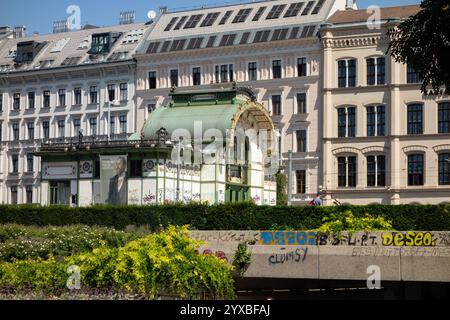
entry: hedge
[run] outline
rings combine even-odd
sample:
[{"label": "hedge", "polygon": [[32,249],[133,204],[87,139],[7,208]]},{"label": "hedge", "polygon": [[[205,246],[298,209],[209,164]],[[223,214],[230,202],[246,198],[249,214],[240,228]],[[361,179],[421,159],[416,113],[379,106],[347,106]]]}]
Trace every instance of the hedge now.
[{"label": "hedge", "polygon": [[259,206],[249,203],[219,205],[193,204],[186,205],[178,204],[154,206],[99,206],[72,208],[64,206],[0,205],[0,223],[14,223],[26,225],[68,225],[75,224],[107,226],[122,230],[131,225],[146,225],[155,230],[172,225],[190,225],[192,229],[205,230],[270,230],[288,228],[294,228],[298,230],[315,229],[322,225],[324,217],[349,210],[356,216],[367,213],[374,216],[381,216],[392,222],[393,228],[400,231],[413,230],[431,230],[435,231],[450,230],[450,205],[399,205],[395,206],[383,205],[359,206],[302,206],[298,207],[282,206]]}]

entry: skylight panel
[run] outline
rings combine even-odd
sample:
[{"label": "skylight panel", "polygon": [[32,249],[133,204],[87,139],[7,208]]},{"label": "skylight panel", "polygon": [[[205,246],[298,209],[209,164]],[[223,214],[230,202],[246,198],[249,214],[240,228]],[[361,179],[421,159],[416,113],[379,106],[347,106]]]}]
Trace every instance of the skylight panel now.
[{"label": "skylight panel", "polygon": [[297,16],[303,5],[303,2],[297,2],[299,3],[294,3],[290,5],[286,12],[284,16],[285,18],[288,17],[293,17]]},{"label": "skylight panel", "polygon": [[308,15],[312,7],[313,7],[314,1],[309,1],[306,5],[301,15]]},{"label": "skylight panel", "polygon": [[231,11],[226,11],[225,15],[224,15],[219,23],[219,25],[221,25],[225,24],[230,17],[233,11],[229,10]]},{"label": "skylight panel", "polygon": [[213,47],[216,39],[216,36],[210,36],[207,43],[206,48]]},{"label": "skylight panel", "polygon": [[65,39],[60,39],[55,42],[50,52],[51,53],[61,52],[63,49],[67,44],[70,40],[70,38],[63,38]]},{"label": "skylight panel", "polygon": [[90,36],[86,36],[79,45],[78,48],[79,49],[86,49],[90,48],[91,44],[91,36],[89,35]]},{"label": "skylight panel", "polygon": [[250,32],[247,32],[243,33],[243,34],[241,38],[240,43],[241,44],[246,44],[248,43],[249,35],[250,37]]},{"label": "skylight panel", "polygon": [[267,42],[270,32],[270,30],[266,30],[264,31],[258,31],[256,34],[253,42],[255,43],[262,42]]},{"label": "skylight panel", "polygon": [[168,24],[164,30],[165,31],[170,31],[177,21],[178,19],[178,17],[173,17]]},{"label": "skylight panel", "polygon": [[202,22],[200,26],[201,27],[212,26],[218,17],[220,13],[221,12],[215,12],[211,13],[208,13],[204,20]]},{"label": "skylight panel", "polygon": [[266,18],[267,20],[270,19],[275,19],[279,18],[281,14],[286,6],[285,4],[281,5],[274,5],[269,13]]},{"label": "skylight panel", "polygon": [[176,25],[174,29],[174,30],[178,30],[181,29],[181,28],[184,24],[187,18],[188,18],[187,16],[183,16]]},{"label": "skylight panel", "polygon": [[229,46],[233,45],[236,37],[236,34],[226,34],[228,35],[223,35],[222,40],[221,38],[220,46]]},{"label": "skylight panel", "polygon": [[169,40],[164,42],[162,47],[160,51],[161,52],[167,52],[170,44],[172,42]]},{"label": "skylight panel", "polygon": [[190,50],[191,49],[198,49],[200,48],[204,38],[203,37],[199,37],[197,38],[191,38],[186,49]]},{"label": "skylight panel", "polygon": [[297,38],[299,33],[300,27],[294,27],[293,29],[292,27],[291,33],[289,37],[289,39],[295,39]]},{"label": "skylight panel", "polygon": [[253,21],[258,21],[266,9],[268,7],[260,7],[255,15],[252,20]]},{"label": "skylight panel", "polygon": [[319,0],[318,2],[311,13],[312,14],[318,14],[321,9],[322,8],[325,1],[326,0]]},{"label": "skylight panel", "polygon": [[174,40],[172,43],[172,45],[170,51],[180,51],[184,49],[184,46],[186,42],[186,39],[183,39],[179,40]]},{"label": "skylight panel", "polygon": [[287,35],[289,29],[287,28],[283,28],[285,29],[278,29],[274,30],[274,32],[272,36],[271,41],[275,41],[284,40],[286,39]]},{"label": "skylight panel", "polygon": [[200,21],[203,16],[203,14],[197,14],[199,15],[195,15],[191,16],[184,27],[184,29],[195,28]]},{"label": "skylight panel", "polygon": [[246,9],[241,9],[236,16],[232,22],[233,23],[240,23],[245,22],[245,21],[248,17],[252,10],[252,8],[248,8]]},{"label": "skylight panel", "polygon": [[156,53],[160,45],[160,42],[151,42],[148,47],[146,53]]},{"label": "skylight panel", "polygon": [[61,64],[61,66],[65,66],[76,65],[80,59],[82,57],[67,57]]},{"label": "skylight panel", "polygon": [[5,57],[10,58],[15,58],[17,54],[17,46],[14,46],[14,47],[10,49],[7,56]]}]

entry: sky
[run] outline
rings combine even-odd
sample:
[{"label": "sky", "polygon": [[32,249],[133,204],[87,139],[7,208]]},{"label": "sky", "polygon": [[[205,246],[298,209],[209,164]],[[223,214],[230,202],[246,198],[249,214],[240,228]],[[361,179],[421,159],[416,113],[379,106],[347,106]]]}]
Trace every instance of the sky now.
[{"label": "sky", "polygon": [[[0,7],[0,26],[12,26],[25,25],[27,28],[27,34],[31,35],[35,32],[42,34],[47,34],[52,32],[53,21],[66,19],[69,15],[65,12],[70,5],[78,5],[81,10],[81,25],[90,24],[98,26],[109,26],[118,24],[119,20],[119,15],[121,11],[136,11],[136,22],[144,22],[148,21],[147,12],[151,10],[158,12],[160,6],[166,6],[170,9],[177,9],[196,6],[221,4],[232,1],[229,0],[131,0],[1,0]],[[420,0],[356,0],[358,8],[366,8],[371,5],[377,5],[381,7],[420,3]]]}]

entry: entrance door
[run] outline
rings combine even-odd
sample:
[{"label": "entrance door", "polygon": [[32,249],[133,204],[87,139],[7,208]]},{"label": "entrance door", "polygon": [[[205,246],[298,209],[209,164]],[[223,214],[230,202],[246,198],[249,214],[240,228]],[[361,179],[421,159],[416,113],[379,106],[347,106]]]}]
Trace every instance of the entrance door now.
[{"label": "entrance door", "polygon": [[51,181],[50,184],[50,204],[57,205],[70,205],[70,181]]},{"label": "entrance door", "polygon": [[229,203],[236,203],[240,202],[247,201],[249,200],[248,195],[248,189],[247,187],[233,186],[227,186],[226,195],[226,202]]}]

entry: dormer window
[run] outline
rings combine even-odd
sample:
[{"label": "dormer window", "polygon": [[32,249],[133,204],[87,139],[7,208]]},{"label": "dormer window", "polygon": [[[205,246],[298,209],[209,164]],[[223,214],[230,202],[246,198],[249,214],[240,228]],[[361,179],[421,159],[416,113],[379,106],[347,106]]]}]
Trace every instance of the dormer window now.
[{"label": "dormer window", "polygon": [[15,62],[20,63],[30,62],[33,61],[36,51],[35,53],[35,49],[36,43],[33,41],[29,41],[25,42],[21,42],[17,44],[17,51],[15,59]]},{"label": "dormer window", "polygon": [[90,54],[99,54],[108,53],[110,52],[112,47],[115,42],[120,37],[120,33],[100,33],[98,34],[93,34],[92,37],[91,49],[89,51]]}]

